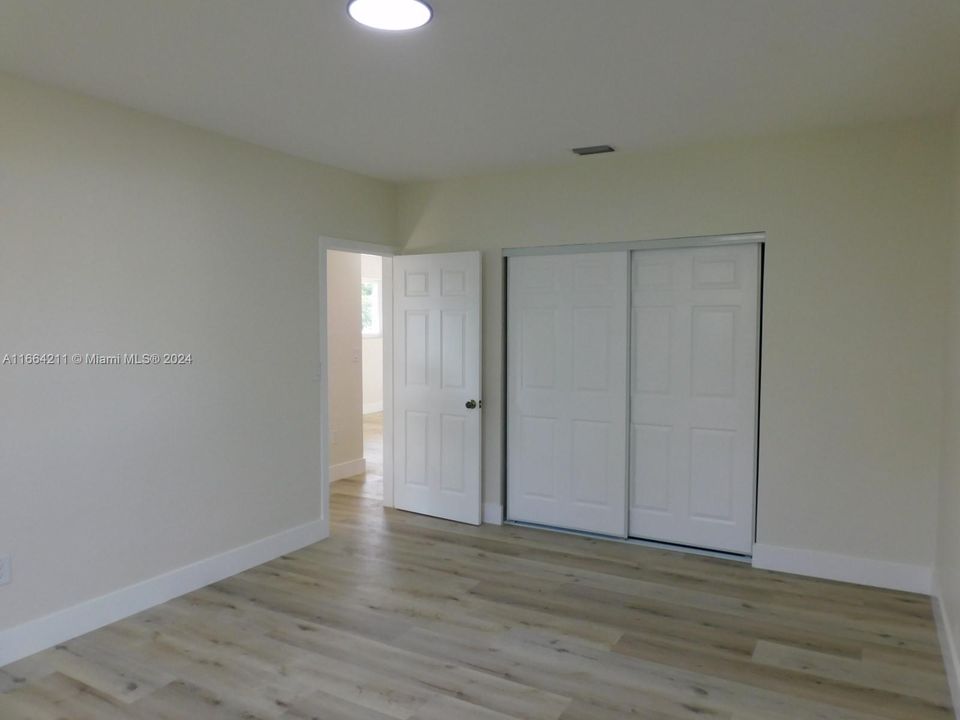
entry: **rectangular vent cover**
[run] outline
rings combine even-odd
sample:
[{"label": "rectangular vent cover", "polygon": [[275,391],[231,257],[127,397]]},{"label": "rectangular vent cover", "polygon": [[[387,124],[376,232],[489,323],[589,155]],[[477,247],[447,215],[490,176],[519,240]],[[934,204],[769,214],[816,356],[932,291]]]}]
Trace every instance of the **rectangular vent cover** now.
[{"label": "rectangular vent cover", "polygon": [[614,152],[614,148],[609,145],[596,145],[594,146],[589,146],[574,148],[571,151],[580,156],[584,156]]}]

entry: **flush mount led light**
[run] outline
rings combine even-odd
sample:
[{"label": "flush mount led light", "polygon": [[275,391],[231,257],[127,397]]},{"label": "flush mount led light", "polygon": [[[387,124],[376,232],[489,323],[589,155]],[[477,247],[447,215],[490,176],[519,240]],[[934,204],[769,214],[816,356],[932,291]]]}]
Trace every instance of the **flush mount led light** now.
[{"label": "flush mount led light", "polygon": [[366,26],[381,30],[396,31],[415,29],[428,23],[431,19],[433,14],[430,6],[421,0],[349,0],[347,7],[348,13],[355,21]]}]

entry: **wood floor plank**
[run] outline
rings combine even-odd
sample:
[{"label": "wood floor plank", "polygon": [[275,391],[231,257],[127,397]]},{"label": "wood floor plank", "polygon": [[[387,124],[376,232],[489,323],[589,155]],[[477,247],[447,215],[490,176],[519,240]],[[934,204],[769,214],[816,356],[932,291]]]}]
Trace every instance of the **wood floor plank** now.
[{"label": "wood floor plank", "polygon": [[861,656],[864,660],[878,662],[899,667],[905,667],[939,675],[946,681],[944,670],[944,658],[939,648],[920,651],[910,650],[903,648],[893,648],[888,646],[865,643],[862,648]]},{"label": "wood floor plank", "polygon": [[393,720],[391,716],[376,711],[356,704],[322,691],[316,691],[291,703],[287,711],[281,716],[279,720]]},{"label": "wood floor plank", "polygon": [[54,669],[49,660],[49,653],[40,653],[0,669],[0,694],[14,690],[24,686],[29,682],[38,680],[53,673]]},{"label": "wood floor plank", "polygon": [[792,670],[823,679],[840,681],[847,684],[917,698],[931,704],[947,707],[950,702],[949,689],[942,673],[931,673],[921,669],[896,666],[868,660],[855,660],[782,645],[763,640],[758,642],[753,655],[753,662],[783,669]]},{"label": "wood floor plank", "polygon": [[99,637],[94,634],[80,638],[57,647],[48,655],[50,665],[58,672],[84,684],[112,699],[127,704],[132,703],[177,680],[174,675],[149,664],[139,661],[122,650],[99,641]]},{"label": "wood floor plank", "polygon": [[53,673],[11,693],[0,695],[0,718],[14,720],[130,720],[134,717],[126,706],[119,705],[104,697],[88,686],[59,673]]},{"label": "wood floor plank", "polygon": [[181,681],[177,681],[136,702],[128,711],[138,720],[183,720],[187,718],[194,718],[206,720],[276,720],[285,709],[280,707],[263,710],[246,703],[235,695],[219,693]]},{"label": "wood floor plank", "polygon": [[519,715],[507,715],[470,703],[447,696],[439,696],[434,698],[417,711],[412,720],[449,720],[453,718],[460,720],[525,720],[527,716]]}]

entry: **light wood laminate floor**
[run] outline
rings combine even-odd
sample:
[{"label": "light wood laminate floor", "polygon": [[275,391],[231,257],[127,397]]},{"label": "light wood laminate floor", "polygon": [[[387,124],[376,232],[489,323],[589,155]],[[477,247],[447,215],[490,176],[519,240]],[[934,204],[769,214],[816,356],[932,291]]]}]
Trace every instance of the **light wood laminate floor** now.
[{"label": "light wood laminate floor", "polygon": [[384,509],[363,491],[367,477],[333,484],[332,538],[0,670],[0,719],[5,720],[169,719],[358,720],[609,720],[627,718],[650,720],[788,720],[950,719],[948,691],[928,598],[754,570],[744,564],[514,527],[471,527]]}]

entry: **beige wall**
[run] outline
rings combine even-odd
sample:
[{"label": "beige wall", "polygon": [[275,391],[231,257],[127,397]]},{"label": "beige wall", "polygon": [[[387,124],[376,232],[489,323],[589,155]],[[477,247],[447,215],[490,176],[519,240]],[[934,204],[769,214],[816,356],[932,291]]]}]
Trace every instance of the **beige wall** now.
[{"label": "beige wall", "polygon": [[759,542],[927,566],[932,565],[939,461],[947,234],[950,206],[946,189],[951,170],[946,158],[950,129],[945,121],[918,121],[783,137],[713,144],[639,157],[613,155],[583,159],[561,167],[410,186],[401,191],[401,240],[409,251],[484,250],[484,502],[500,503],[501,247],[623,241],[753,231],[768,233],[764,303],[758,518]]},{"label": "beige wall", "polygon": [[[362,341],[363,353],[362,351],[363,402],[364,412],[376,412],[376,408],[383,408],[383,335],[379,337],[363,337]],[[363,255],[361,259],[361,278],[382,281],[382,260],[379,256]]]},{"label": "beige wall", "polygon": [[330,426],[330,465],[334,466],[360,460],[363,456],[362,417],[362,374],[360,270],[360,254],[329,250],[327,257],[328,297],[328,354]]},{"label": "beige wall", "polygon": [[13,583],[0,589],[0,630],[321,517],[318,362],[319,235],[386,243],[393,241],[397,197],[391,185],[264,150],[192,128],[0,75],[0,353],[190,352],[194,363],[185,367],[0,367],[0,553],[14,554]]},{"label": "beige wall", "polygon": [[[955,642],[960,641],[960,111],[955,117],[953,141],[954,181],[953,185],[954,221],[951,240],[952,252],[950,263],[951,281],[948,300],[947,335],[943,453],[943,468],[940,491],[938,548],[936,572],[942,606],[946,613],[949,628]],[[960,667],[954,666],[953,672],[960,672]]]}]

